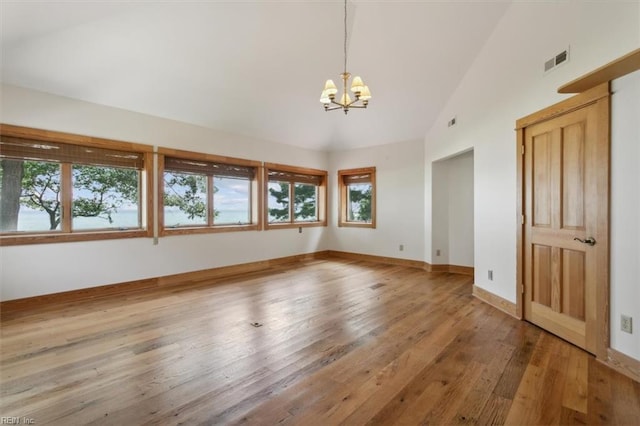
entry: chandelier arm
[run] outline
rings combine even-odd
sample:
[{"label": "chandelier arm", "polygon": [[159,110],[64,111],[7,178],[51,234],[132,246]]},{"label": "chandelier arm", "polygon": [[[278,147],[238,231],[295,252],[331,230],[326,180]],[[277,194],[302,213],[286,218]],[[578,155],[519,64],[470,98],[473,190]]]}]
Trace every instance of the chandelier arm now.
[{"label": "chandelier arm", "polygon": [[348,107],[352,107],[357,108],[358,106],[359,105],[354,105],[358,102],[364,102],[359,99],[356,99],[344,106]]},{"label": "chandelier arm", "polygon": [[340,109],[344,109],[343,108],[342,106],[338,104],[339,106],[332,107],[330,108],[326,108],[325,111],[331,111]]}]

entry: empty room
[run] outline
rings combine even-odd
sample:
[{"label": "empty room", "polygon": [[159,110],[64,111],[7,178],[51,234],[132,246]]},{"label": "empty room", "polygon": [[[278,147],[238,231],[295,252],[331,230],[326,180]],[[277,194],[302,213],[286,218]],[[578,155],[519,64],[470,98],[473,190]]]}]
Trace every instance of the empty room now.
[{"label": "empty room", "polygon": [[0,424],[67,425],[155,424],[160,425],[366,425],[472,424],[547,425],[584,424],[638,425],[640,419],[640,1],[251,0],[247,1],[34,1],[0,0]]}]

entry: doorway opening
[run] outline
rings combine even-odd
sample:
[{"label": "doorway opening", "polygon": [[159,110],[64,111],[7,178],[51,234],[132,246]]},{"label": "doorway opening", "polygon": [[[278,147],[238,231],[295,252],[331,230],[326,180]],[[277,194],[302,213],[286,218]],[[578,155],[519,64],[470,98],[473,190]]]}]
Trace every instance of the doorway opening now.
[{"label": "doorway opening", "polygon": [[432,167],[432,271],[463,273],[473,275],[474,263],[474,153],[471,149],[437,161],[433,162]]}]

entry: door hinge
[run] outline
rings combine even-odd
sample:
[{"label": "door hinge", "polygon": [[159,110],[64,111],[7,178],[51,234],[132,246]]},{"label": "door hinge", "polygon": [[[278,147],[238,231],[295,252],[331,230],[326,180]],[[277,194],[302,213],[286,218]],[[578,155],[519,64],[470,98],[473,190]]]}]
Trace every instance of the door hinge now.
[{"label": "door hinge", "polygon": [[525,153],[525,145],[521,145],[521,154],[524,155]]},{"label": "door hinge", "polygon": [[524,225],[526,221],[525,215],[521,215],[521,224]]},{"label": "door hinge", "polygon": [[525,293],[525,289],[524,285],[520,285],[520,290],[522,295],[523,294]]}]

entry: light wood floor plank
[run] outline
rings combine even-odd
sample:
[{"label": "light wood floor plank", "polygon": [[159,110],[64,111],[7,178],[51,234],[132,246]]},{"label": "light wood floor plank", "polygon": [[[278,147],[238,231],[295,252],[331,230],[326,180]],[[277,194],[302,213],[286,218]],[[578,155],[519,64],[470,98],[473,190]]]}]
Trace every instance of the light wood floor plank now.
[{"label": "light wood floor plank", "polygon": [[65,304],[59,303],[2,315],[0,355],[0,415],[33,418],[36,424],[60,425],[185,424],[314,425],[419,424],[636,424],[640,414],[640,385],[595,361],[591,355],[525,322],[518,321],[471,296],[472,277],[353,260],[329,259],[279,265],[266,270],[232,277],[186,282],[178,287],[156,288]]}]

